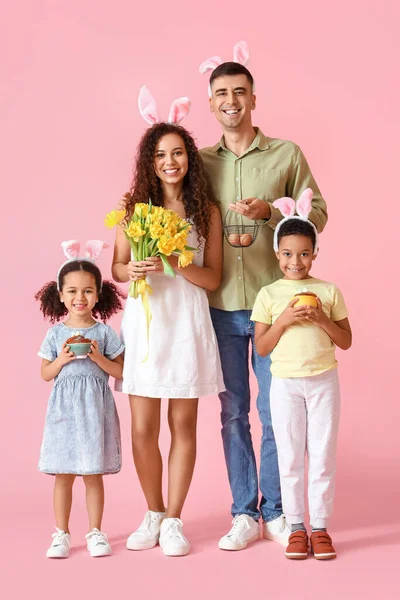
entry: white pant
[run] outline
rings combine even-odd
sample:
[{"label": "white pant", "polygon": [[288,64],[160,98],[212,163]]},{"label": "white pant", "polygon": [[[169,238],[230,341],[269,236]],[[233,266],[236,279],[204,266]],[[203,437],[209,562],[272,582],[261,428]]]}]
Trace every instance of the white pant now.
[{"label": "white pant", "polygon": [[305,456],[306,450],[308,457],[308,497],[311,525],[315,527],[326,527],[333,510],[336,463],[336,448],[340,409],[340,394],[337,368],[315,376],[296,378],[272,378],[270,398],[272,422],[277,446],[282,495],[283,511],[289,524],[304,522],[304,492]]}]

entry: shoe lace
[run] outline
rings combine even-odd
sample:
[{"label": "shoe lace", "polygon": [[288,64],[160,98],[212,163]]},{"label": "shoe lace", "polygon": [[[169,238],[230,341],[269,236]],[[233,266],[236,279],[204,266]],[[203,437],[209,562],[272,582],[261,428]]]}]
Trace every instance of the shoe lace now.
[{"label": "shoe lace", "polygon": [[67,538],[66,539],[67,534],[62,530],[56,528],[56,532],[52,534],[53,541],[52,542],[52,546],[55,546],[62,545],[66,542]]},{"label": "shoe lace", "polygon": [[150,511],[147,511],[143,520],[141,524],[138,529],[138,531],[146,530],[147,531],[151,523],[152,519],[152,517]]},{"label": "shoe lace", "polygon": [[93,530],[87,534],[85,536],[87,540],[91,540],[92,541],[94,545],[104,545],[108,543],[108,538],[106,534],[98,530]]},{"label": "shoe lace", "polygon": [[232,535],[236,535],[240,533],[245,529],[247,529],[248,526],[247,515],[243,514],[239,515],[236,515],[232,521],[233,526],[230,531],[228,535],[230,536]]},{"label": "shoe lace", "polygon": [[169,525],[168,529],[165,533],[168,537],[169,538],[175,536],[173,537],[177,537],[182,540],[183,540],[183,536],[181,530],[181,526],[182,528],[183,524],[181,520],[177,518],[175,518]]}]

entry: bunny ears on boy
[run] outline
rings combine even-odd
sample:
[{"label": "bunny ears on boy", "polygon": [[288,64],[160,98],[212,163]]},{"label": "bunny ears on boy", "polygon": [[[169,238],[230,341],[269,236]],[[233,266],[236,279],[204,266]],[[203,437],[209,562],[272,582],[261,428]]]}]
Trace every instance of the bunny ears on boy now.
[{"label": "bunny ears on boy", "polygon": [[[139,111],[144,120],[151,125],[163,122],[159,115],[156,102],[153,96],[145,84],[141,88],[139,93],[138,102]],[[189,113],[191,105],[190,99],[186,97],[180,97],[172,102],[169,113],[168,119],[166,123],[178,125],[182,119]]]},{"label": "bunny ears on boy", "polygon": [[294,219],[304,221],[311,225],[315,233],[315,244],[313,250],[315,255],[318,251],[318,233],[316,227],[308,218],[312,208],[313,191],[309,188],[308,188],[302,192],[302,193],[296,203],[292,198],[283,197],[273,202],[273,206],[279,209],[284,217],[277,225],[274,232],[274,236],[273,247],[275,252],[278,252],[278,233],[283,223],[289,220]]},{"label": "bunny ears on boy", "polygon": [[[233,50],[233,61],[242,65],[245,66],[247,65],[250,57],[249,52],[248,45],[246,41],[240,41],[235,44]],[[212,56],[201,63],[199,70],[202,75],[209,71],[212,71],[219,66],[225,62],[218,56]],[[210,97],[212,96],[211,87],[209,83],[208,91]],[[254,83],[253,85],[253,93],[254,91]]]},{"label": "bunny ears on boy", "polygon": [[79,257],[80,251],[80,243],[76,240],[72,239],[61,243],[64,253],[68,260],[63,263],[58,270],[56,284],[57,282],[57,290],[60,291],[59,275],[63,267],[70,262],[75,261],[84,261],[95,262],[99,257],[103,249],[104,249],[110,246],[102,240],[87,240],[85,248],[85,253],[83,257]]}]

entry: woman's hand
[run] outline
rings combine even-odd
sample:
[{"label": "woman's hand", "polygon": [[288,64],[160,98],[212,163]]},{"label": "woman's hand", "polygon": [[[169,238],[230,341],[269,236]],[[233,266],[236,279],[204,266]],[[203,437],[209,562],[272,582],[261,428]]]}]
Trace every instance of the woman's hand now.
[{"label": "woman's hand", "polygon": [[130,261],[127,266],[127,271],[130,281],[137,281],[145,278],[148,273],[160,273],[164,271],[162,262],[160,257],[154,256],[156,257],[149,257],[142,261]]}]

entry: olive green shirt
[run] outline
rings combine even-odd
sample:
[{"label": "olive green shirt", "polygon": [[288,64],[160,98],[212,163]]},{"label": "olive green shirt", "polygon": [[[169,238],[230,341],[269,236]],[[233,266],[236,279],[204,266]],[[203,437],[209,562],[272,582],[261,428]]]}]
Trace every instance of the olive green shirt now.
[{"label": "olive green shirt", "polygon": [[[283,218],[279,210],[272,206],[272,201],[287,195],[297,200],[303,190],[310,187],[314,193],[310,218],[319,232],[323,230],[327,220],[326,204],[314,179],[306,160],[299,147],[292,142],[267,137],[256,127],[256,136],[249,148],[239,158],[225,147],[223,137],[214,147],[204,148],[200,152],[215,199],[219,202],[223,221],[228,225],[259,225],[254,243],[247,247],[232,247],[224,234],[224,254],[222,279],[220,287],[209,295],[210,306],[223,310],[232,311],[244,309],[251,310],[260,289],[282,277],[273,248],[273,231],[279,221]],[[267,201],[271,208],[271,216],[269,220],[253,221],[228,209],[228,204],[251,197],[255,197]]]}]

